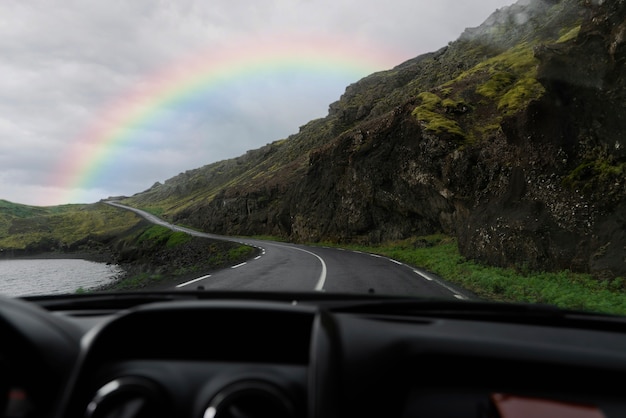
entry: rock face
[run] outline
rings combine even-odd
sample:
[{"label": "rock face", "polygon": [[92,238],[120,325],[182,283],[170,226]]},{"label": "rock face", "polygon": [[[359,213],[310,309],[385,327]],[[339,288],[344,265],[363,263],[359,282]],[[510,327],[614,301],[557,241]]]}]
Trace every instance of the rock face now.
[{"label": "rock face", "polygon": [[[210,198],[196,200],[181,209],[169,208],[172,219],[223,234],[276,234],[298,241],[334,240],[370,243],[441,232],[456,236],[463,256],[493,265],[545,270],[568,269],[592,273],[603,279],[626,275],[626,66],[626,1],[527,0],[496,12],[482,27],[466,31],[459,40],[436,53],[420,57],[383,74],[374,75],[349,87],[340,101],[332,105],[325,121],[305,128],[275,151],[291,147],[290,159],[266,177],[251,169],[238,171],[240,181],[213,187]],[[272,158],[266,149],[257,160],[236,160],[230,164],[262,164]],[[159,185],[134,199],[150,202],[151,193],[163,193],[165,185]],[[206,183],[216,185],[215,168],[205,169]],[[324,127],[324,134],[313,139],[309,129]],[[497,32],[503,33],[498,42],[484,43]]]}]

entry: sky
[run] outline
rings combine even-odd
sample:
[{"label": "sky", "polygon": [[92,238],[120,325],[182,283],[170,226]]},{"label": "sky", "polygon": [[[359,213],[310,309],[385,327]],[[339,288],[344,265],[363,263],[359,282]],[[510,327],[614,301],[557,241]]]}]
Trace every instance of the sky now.
[{"label": "sky", "polygon": [[327,115],[329,105],[339,99],[349,85],[374,72],[387,70],[423,53],[433,52],[458,38],[465,28],[478,26],[496,9],[512,4],[515,0],[210,0],[2,0],[0,18],[0,199],[37,206],[95,202],[108,196],[132,195],[185,171],[230,158],[297,133],[301,125]]}]

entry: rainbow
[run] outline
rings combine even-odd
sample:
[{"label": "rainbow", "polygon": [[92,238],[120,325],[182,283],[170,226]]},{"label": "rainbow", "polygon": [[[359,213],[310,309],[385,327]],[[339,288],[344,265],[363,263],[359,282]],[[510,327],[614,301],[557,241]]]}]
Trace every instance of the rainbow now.
[{"label": "rainbow", "polygon": [[164,110],[192,106],[194,96],[212,94],[218,87],[266,73],[272,75],[298,73],[335,76],[340,73],[353,82],[366,75],[393,67],[407,58],[384,48],[338,39],[304,37],[289,35],[261,39],[257,38],[236,42],[229,42],[227,48],[215,48],[197,53],[192,57],[146,79],[131,91],[126,92],[98,112],[96,121],[71,141],[52,179],[53,184],[57,190],[64,190],[63,202],[75,202],[83,190],[93,187],[104,174],[102,169],[120,148],[132,142],[136,132],[161,118]]}]

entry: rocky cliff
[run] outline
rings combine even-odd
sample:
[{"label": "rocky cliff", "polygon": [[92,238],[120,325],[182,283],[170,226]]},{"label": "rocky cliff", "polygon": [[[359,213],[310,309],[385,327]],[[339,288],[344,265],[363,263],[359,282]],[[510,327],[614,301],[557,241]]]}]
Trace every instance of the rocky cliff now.
[{"label": "rocky cliff", "polygon": [[418,57],[388,71],[374,74],[348,87],[339,101],[330,105],[328,117],[303,125],[299,133],[237,158],[189,171],[128,199],[129,204],[146,207],[159,207],[172,220],[222,234],[276,234],[298,242],[322,240],[376,242],[441,232],[456,236],[463,256],[493,265],[545,270],[572,269],[607,278],[626,275],[626,111],[625,106],[626,2],[593,0],[524,0],[497,11],[480,27],[466,30],[458,40],[436,52]]}]

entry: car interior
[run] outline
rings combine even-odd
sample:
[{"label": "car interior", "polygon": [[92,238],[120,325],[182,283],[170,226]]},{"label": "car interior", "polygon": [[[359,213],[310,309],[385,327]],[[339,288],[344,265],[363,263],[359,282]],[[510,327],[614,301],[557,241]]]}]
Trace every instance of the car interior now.
[{"label": "car interior", "polygon": [[626,374],[626,340],[622,318],[564,311],[549,307],[455,301],[417,300],[369,295],[221,292],[171,292],[100,294],[2,299],[0,305],[0,372],[4,416],[9,417],[289,417],[618,417],[626,415],[626,402],[620,382]]}]

